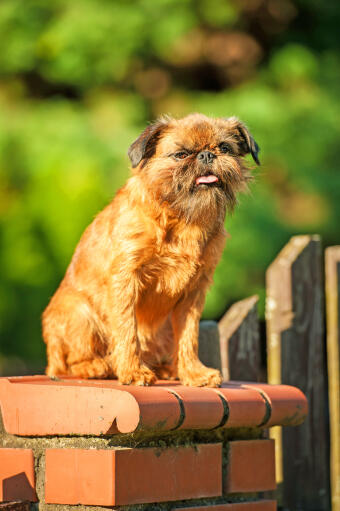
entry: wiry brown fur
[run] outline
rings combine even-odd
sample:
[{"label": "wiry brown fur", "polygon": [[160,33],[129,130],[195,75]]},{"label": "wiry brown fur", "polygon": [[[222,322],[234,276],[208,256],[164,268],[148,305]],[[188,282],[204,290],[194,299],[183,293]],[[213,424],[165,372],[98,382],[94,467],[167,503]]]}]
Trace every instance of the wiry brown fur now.
[{"label": "wiry brown fur", "polygon": [[[134,169],[133,175],[112,201],[95,219],[82,236],[64,278],[43,314],[43,336],[47,345],[48,365],[46,372],[50,375],[72,374],[84,378],[98,378],[117,377],[121,383],[150,384],[157,378],[179,378],[184,384],[199,386],[218,386],[221,382],[221,374],[216,370],[205,367],[198,359],[198,328],[206,293],[225,243],[224,219],[227,208],[232,209],[235,205],[237,192],[245,188],[250,175],[242,161],[242,156],[250,151],[257,162],[257,146],[244,125],[236,119],[210,119],[197,113],[180,120],[163,119],[148,127],[128,150]],[[196,178],[211,173],[218,177],[218,185],[196,185]],[[217,156],[211,164],[200,163],[196,155],[203,150],[208,150]],[[229,154],[221,154],[218,147],[221,142],[228,142],[230,149]],[[177,159],[173,154],[186,149],[188,156],[182,160]]]}]

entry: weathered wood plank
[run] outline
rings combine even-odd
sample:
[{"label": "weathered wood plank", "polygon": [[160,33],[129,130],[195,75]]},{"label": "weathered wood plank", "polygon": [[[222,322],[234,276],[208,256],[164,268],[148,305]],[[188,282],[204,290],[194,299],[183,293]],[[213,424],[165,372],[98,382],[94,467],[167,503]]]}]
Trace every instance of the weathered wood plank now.
[{"label": "weathered wood plank", "polygon": [[340,511],[340,347],[340,271],[340,246],[326,248],[325,255],[325,269],[326,307],[327,341],[328,377],[330,422],[330,460],[331,482],[331,491],[332,511]]},{"label": "weathered wood plank", "polygon": [[267,344],[268,378],[269,383],[282,383],[299,387],[307,396],[310,408],[305,424],[296,428],[274,429],[272,434],[277,441],[278,483],[283,477],[282,494],[283,506],[292,511],[300,509],[307,511],[330,511],[329,466],[328,460],[329,440],[328,433],[326,360],[323,323],[323,297],[321,251],[321,244],[318,236],[295,236],[290,240],[267,270],[266,278],[267,284],[266,318],[267,322]]},{"label": "weathered wood plank", "polygon": [[199,358],[202,363],[208,367],[212,367],[221,371],[221,359],[220,350],[219,335],[218,326],[217,322],[208,320],[200,321],[199,334]]},{"label": "weathered wood plank", "polygon": [[222,370],[224,380],[231,380],[260,381],[261,377],[261,358],[260,347],[259,324],[257,310],[258,296],[256,295],[235,303],[230,308],[224,315],[219,322]]}]

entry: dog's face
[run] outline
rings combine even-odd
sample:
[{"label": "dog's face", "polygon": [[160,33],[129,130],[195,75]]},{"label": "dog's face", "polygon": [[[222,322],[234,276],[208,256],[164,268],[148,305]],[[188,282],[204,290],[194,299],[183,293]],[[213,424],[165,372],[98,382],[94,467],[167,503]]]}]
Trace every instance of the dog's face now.
[{"label": "dog's face", "polygon": [[232,209],[235,205],[237,192],[245,189],[250,176],[242,157],[250,153],[257,164],[259,164],[258,155],[259,148],[245,126],[236,118],[212,119],[200,114],[193,114],[179,120],[163,119],[148,127],[131,146],[128,153],[135,171],[142,176],[147,187],[160,202],[166,202],[176,213],[184,216],[187,221],[198,221],[203,217],[208,218],[214,216],[224,217],[226,208]]}]

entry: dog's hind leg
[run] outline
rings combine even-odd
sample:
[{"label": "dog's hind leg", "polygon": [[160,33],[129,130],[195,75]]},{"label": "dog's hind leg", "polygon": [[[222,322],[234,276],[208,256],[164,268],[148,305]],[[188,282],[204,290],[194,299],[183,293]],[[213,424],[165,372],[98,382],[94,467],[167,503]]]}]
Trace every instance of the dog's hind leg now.
[{"label": "dog's hind leg", "polygon": [[109,363],[105,357],[97,357],[90,360],[85,360],[81,362],[74,363],[69,366],[69,373],[80,378],[107,378],[113,376],[111,368]]},{"label": "dog's hind leg", "polygon": [[49,376],[62,375],[66,375],[68,372],[65,355],[64,349],[61,340],[56,337],[51,336],[47,344],[47,351],[48,365],[46,369],[46,374]]},{"label": "dog's hind leg", "polygon": [[80,378],[105,378],[113,376],[112,368],[106,356],[107,346],[105,340],[105,336],[100,326],[100,321],[96,318],[96,314],[90,309],[88,305],[83,303],[81,307],[74,310],[72,321],[68,333],[68,337],[73,340],[69,345],[69,352],[67,358],[67,362],[69,369],[69,373]]},{"label": "dog's hind leg", "polygon": [[43,336],[47,344],[48,366],[46,372],[49,376],[70,374],[82,378],[105,378],[113,376],[111,367],[106,358],[106,348],[105,335],[101,327],[101,323],[92,307],[80,293],[67,289],[63,289],[55,296],[46,310],[43,317]]}]

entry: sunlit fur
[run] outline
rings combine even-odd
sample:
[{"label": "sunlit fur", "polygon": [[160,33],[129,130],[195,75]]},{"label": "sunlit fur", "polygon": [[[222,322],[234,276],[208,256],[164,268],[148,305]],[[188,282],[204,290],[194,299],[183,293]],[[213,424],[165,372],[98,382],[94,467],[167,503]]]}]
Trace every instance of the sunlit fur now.
[{"label": "sunlit fur", "polygon": [[[224,219],[226,210],[235,207],[237,192],[245,188],[250,176],[241,158],[248,150],[239,131],[247,128],[236,119],[212,119],[195,114],[180,120],[165,118],[147,129],[131,147],[129,153],[134,166],[133,175],[112,201],[95,219],[85,231],[76,249],[65,276],[43,315],[43,336],[47,346],[48,365],[46,372],[50,375],[70,374],[84,378],[93,377],[97,378],[118,377],[121,383],[146,385],[154,382],[157,378],[179,378],[184,384],[200,386],[218,386],[221,382],[221,375],[217,370],[204,367],[198,359],[198,328],[207,290],[212,281],[213,272],[220,258],[225,243]],[[200,164],[196,155],[202,150],[209,150],[217,156],[211,165]],[[213,173],[219,178],[218,185],[196,185],[197,177]],[[232,154],[221,154],[218,147],[221,142],[229,142]],[[172,155],[184,148],[191,154],[180,161]]]},{"label": "sunlit fur", "polygon": [[[239,137],[234,125],[240,125],[239,121],[233,118],[228,121],[221,119],[211,119],[202,115],[194,114],[180,120],[169,120],[165,125],[154,156],[143,167],[141,171],[147,178],[145,184],[153,195],[161,202],[165,202],[179,215],[184,217],[187,222],[215,222],[216,217],[220,222],[224,220],[226,209],[232,210],[236,204],[238,191],[244,191],[251,176],[244,162],[241,157],[238,142]],[[211,187],[200,187],[195,185],[195,178],[207,172],[207,167],[201,166],[196,157],[201,150],[209,150],[216,154],[216,158],[208,170],[219,178],[219,185]],[[183,149],[193,152],[184,161],[177,161],[167,155]],[[227,142],[232,148],[232,155],[219,153],[218,145],[223,142]]]}]

